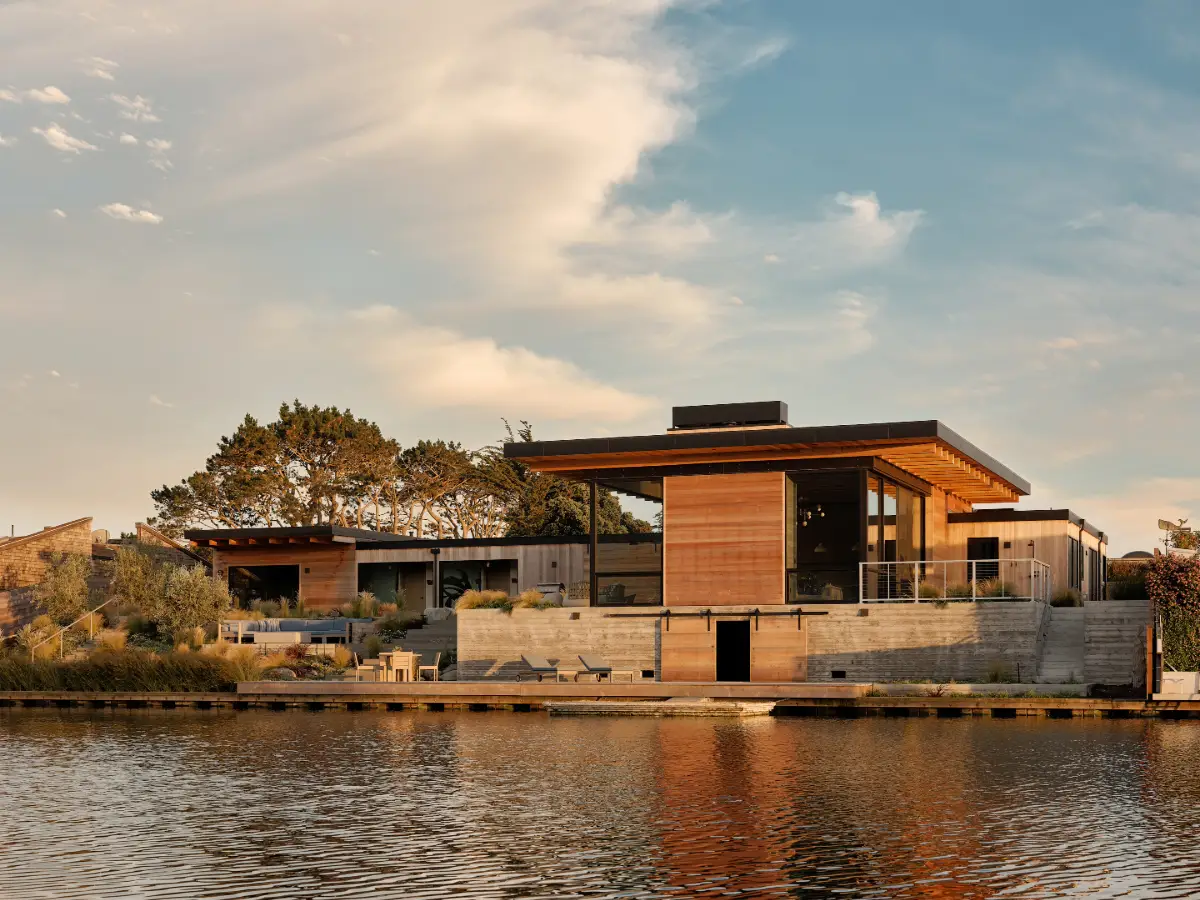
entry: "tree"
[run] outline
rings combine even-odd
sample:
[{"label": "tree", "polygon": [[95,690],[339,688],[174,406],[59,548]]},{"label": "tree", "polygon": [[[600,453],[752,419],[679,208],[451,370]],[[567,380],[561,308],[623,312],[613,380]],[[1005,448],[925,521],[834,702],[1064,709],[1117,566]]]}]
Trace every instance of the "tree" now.
[{"label": "tree", "polygon": [[89,610],[89,588],[88,579],[91,573],[91,558],[78,554],[55,553],[51,558],[51,566],[47,568],[42,581],[36,587],[34,593],[35,599],[52,619],[60,625],[69,624]]},{"label": "tree", "polygon": [[1200,534],[1187,527],[1188,520],[1181,518],[1176,526],[1169,529],[1163,539],[1164,546],[1168,548],[1192,550],[1200,549]]},{"label": "tree", "polygon": [[131,547],[117,548],[112,585],[110,589],[111,595],[122,603],[131,606],[148,615],[148,611],[154,608],[166,589],[166,569],[149,555]]},{"label": "tree", "polygon": [[[508,536],[561,536],[587,534],[590,530],[590,489],[587,484],[569,481],[549,473],[535,472],[518,459],[504,457],[502,442],[480,451],[479,475],[503,504]],[[615,493],[602,487],[598,490],[597,527],[601,534],[640,533],[653,531],[652,525],[622,510]],[[532,428],[523,420],[516,433],[505,421],[508,441],[533,442]]]}]

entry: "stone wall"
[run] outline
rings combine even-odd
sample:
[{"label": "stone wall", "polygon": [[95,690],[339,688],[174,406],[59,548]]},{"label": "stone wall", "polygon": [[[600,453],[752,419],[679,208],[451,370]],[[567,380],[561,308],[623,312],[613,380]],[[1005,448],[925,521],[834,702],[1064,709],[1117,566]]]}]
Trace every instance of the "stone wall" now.
[{"label": "stone wall", "polygon": [[36,613],[33,595],[33,588],[20,588],[9,591],[0,591],[0,637],[10,635],[22,626],[32,621],[35,617]]},{"label": "stone wall", "polygon": [[463,610],[456,613],[458,634],[458,677],[463,680],[475,680],[492,677],[511,679],[528,668],[521,659],[522,654],[538,655],[563,668],[580,669],[578,654],[594,654],[616,669],[659,673],[658,621],[654,618],[606,617],[607,610],[594,608],[563,608],[545,610],[517,609],[510,612],[485,609]]},{"label": "stone wall", "polygon": [[1146,649],[1146,628],[1150,623],[1149,600],[1085,602],[1085,682],[1111,685],[1145,685]]},{"label": "stone wall", "polygon": [[984,602],[976,603],[951,603],[942,609],[931,603],[907,604],[837,604],[804,606],[805,611],[828,613],[808,619],[808,677],[810,681],[833,681],[833,672],[844,672],[846,680],[862,682],[883,681],[987,682],[993,672],[1003,671],[1008,679],[1030,681],[1036,676],[1048,607],[1034,602]]}]

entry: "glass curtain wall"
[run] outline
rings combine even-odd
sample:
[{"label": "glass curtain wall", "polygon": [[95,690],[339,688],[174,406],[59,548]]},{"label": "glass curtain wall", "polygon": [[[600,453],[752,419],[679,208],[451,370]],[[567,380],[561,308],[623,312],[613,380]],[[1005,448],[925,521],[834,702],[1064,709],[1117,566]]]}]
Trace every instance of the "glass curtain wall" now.
[{"label": "glass curtain wall", "polygon": [[[860,588],[867,599],[915,598],[924,556],[924,495],[870,471],[851,470],[839,472],[796,472],[789,477],[787,537],[789,602],[858,602]],[[859,562],[869,563],[860,576]]]}]

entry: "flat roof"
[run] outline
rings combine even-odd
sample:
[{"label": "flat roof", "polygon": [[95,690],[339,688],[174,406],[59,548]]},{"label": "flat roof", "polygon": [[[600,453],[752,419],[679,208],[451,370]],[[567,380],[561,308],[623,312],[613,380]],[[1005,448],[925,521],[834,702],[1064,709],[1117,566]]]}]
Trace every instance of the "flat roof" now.
[{"label": "flat roof", "polygon": [[[504,448],[506,457],[527,460],[534,468],[565,473],[571,470],[576,459],[580,470],[618,466],[628,469],[638,465],[650,467],[666,463],[707,462],[717,458],[786,457],[789,452],[797,452],[797,458],[815,458],[823,451],[844,450],[869,454],[872,450],[895,465],[941,487],[962,463],[971,464],[964,472],[979,484],[976,490],[963,478],[953,483],[977,496],[979,502],[1003,502],[1031,492],[1030,483],[938,420],[923,420],[829,426],[720,428],[708,430],[676,430],[664,434],[507,443]],[[913,445],[937,446],[948,451],[940,461],[934,453],[918,459]],[[998,480],[1007,490],[995,489],[990,480]]]},{"label": "flat roof", "polygon": [[[419,538],[363,529],[326,525],[287,527],[264,527],[229,529],[201,529],[184,531],[188,540],[200,545],[261,547],[268,545],[326,545],[332,543],[363,545],[363,549],[431,549],[447,547],[520,546],[586,544],[591,540],[589,535],[508,536],[475,538]],[[662,532],[636,532],[617,534],[600,534],[597,539],[603,543],[619,543],[662,542]]]},{"label": "flat roof", "polygon": [[1068,521],[1100,540],[1107,541],[1107,535],[1069,509],[1048,509],[1040,510],[1005,508],[994,508],[967,512],[952,512],[948,514],[947,520],[949,524],[977,522],[981,523],[992,522],[1045,521]]}]

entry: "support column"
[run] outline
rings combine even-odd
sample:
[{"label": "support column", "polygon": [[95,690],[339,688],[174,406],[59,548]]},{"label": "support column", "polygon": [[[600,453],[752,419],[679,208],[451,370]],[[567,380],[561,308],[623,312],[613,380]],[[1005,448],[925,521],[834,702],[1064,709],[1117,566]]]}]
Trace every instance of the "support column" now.
[{"label": "support column", "polygon": [[589,483],[589,498],[590,502],[589,517],[590,548],[589,555],[589,606],[598,606],[598,580],[597,576],[598,540],[598,487],[596,479],[592,479]]}]

